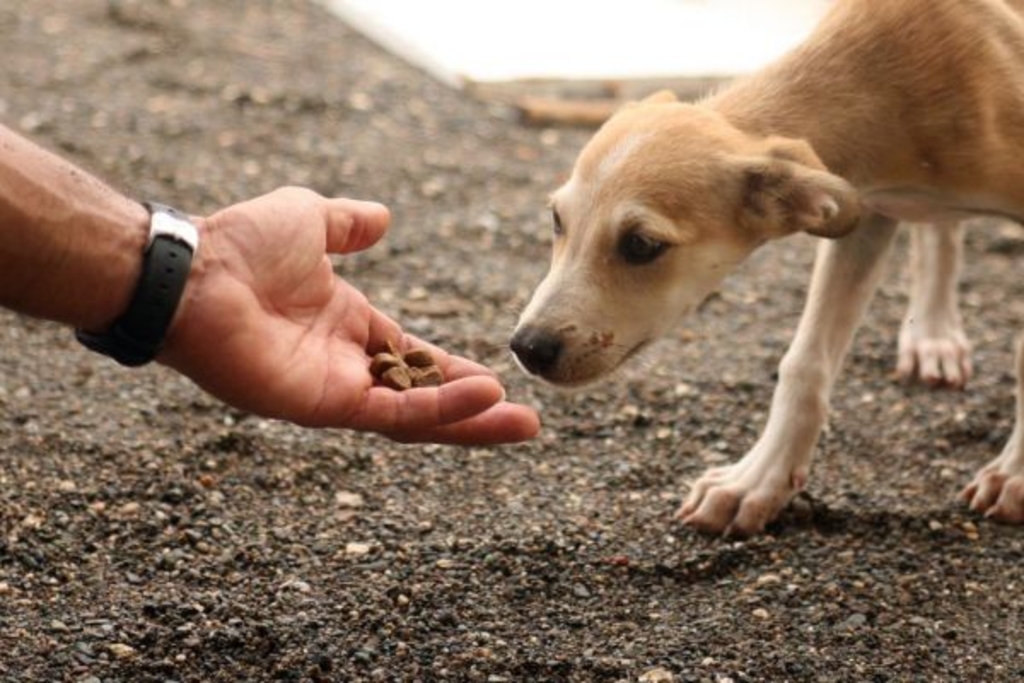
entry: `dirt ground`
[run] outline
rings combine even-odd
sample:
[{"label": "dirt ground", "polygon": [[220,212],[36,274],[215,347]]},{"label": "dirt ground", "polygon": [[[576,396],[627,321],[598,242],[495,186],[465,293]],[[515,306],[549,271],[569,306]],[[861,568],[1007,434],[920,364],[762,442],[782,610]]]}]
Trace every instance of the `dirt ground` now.
[{"label": "dirt ground", "polygon": [[499,370],[513,398],[542,410],[544,433],[530,444],[484,449],[397,445],[374,436],[300,429],[233,411],[160,366],[129,372],[78,347],[67,329],[5,313],[0,321],[0,681],[135,681],[1008,681],[1024,679],[1024,529],[990,524],[959,505],[954,494],[1009,436],[1013,403],[1012,340],[1024,316],[1024,233],[1011,225],[972,230],[962,292],[978,376],[964,393],[932,392],[890,379],[905,291],[897,257],[854,345],[803,505],[754,540],[729,540],[699,536],[671,519],[689,479],[751,446],[763,421],[776,367],[800,312],[814,242],[800,237],[763,249],[696,317],[616,378],[577,394],[554,391],[523,377],[510,362],[506,339],[519,310],[546,269],[550,226],[545,202],[591,131],[524,127],[511,110],[448,89],[361,38],[313,3],[297,0],[7,0],[0,4],[0,120],[73,159],[133,196],[158,199],[198,213],[287,184],[382,201],[393,208],[394,230],[380,247],[341,262],[339,271],[416,333]]}]

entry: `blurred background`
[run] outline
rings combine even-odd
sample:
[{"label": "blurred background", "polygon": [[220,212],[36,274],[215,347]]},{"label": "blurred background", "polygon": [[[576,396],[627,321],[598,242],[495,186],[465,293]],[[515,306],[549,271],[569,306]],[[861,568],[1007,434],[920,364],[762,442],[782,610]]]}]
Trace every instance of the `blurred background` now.
[{"label": "blurred background", "polygon": [[628,2],[586,2],[582,0],[518,0],[514,2],[475,2],[464,0],[324,0],[325,5],[355,28],[444,81],[456,85],[491,86],[536,81],[720,78],[748,72],[782,53],[806,35],[827,6],[827,0],[632,0]]}]

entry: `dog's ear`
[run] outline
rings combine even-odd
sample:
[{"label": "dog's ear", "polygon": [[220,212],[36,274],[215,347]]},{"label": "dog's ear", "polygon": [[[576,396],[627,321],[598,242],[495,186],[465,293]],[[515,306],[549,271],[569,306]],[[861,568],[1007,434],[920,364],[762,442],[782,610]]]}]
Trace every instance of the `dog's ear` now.
[{"label": "dog's ear", "polygon": [[641,101],[642,104],[657,104],[678,102],[678,98],[673,91],[666,89],[661,89],[645,97]]},{"label": "dog's ear", "polygon": [[679,101],[677,97],[673,91],[667,89],[663,89],[654,92],[646,96],[640,100],[632,100],[625,103],[622,108],[626,109],[642,105],[657,104],[663,104],[674,103]]},{"label": "dog's ear", "polygon": [[837,238],[846,235],[856,227],[861,211],[860,198],[855,188],[843,179],[824,170],[773,155],[740,161],[739,204],[738,211],[741,224],[764,238],[775,238],[799,231],[826,238]]}]

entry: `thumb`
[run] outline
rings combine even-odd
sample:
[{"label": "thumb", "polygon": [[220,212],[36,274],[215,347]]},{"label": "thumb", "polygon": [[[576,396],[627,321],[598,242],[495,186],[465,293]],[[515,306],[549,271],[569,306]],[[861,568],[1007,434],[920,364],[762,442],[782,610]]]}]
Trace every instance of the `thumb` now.
[{"label": "thumb", "polygon": [[382,204],[375,202],[337,198],[327,200],[326,210],[327,240],[326,247],[328,252],[344,254],[363,250],[375,244],[386,232],[390,223],[390,211]]}]

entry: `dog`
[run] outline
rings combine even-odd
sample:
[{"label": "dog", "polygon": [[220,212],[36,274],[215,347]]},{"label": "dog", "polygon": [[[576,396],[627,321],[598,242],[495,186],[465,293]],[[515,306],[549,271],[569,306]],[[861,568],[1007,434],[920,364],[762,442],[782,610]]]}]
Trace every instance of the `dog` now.
[{"label": "dog", "polygon": [[[960,255],[960,222],[973,215],[996,215],[1019,221],[1024,217],[1024,3],[995,0],[837,0],[805,42],[772,64],[694,103],[682,103],[665,91],[619,109],[582,148],[567,182],[551,194],[554,240],[551,267],[523,311],[509,343],[517,361],[528,372],[560,386],[581,386],[613,371],[692,312],[746,256],[765,243],[800,231],[820,238],[806,304],[793,340],[781,362],[767,422],[754,447],[736,463],[708,470],[692,486],[678,513],[683,522],[705,532],[747,535],[762,531],[807,483],[816,443],[827,420],[830,394],[856,328],[876,288],[900,221],[913,223],[911,307],[900,334],[899,373],[960,387],[970,376],[969,348],[956,310],[955,283]],[[1002,522],[1024,523],[1024,335],[1018,343],[1016,425],[1004,449],[960,493],[972,509]]]}]

